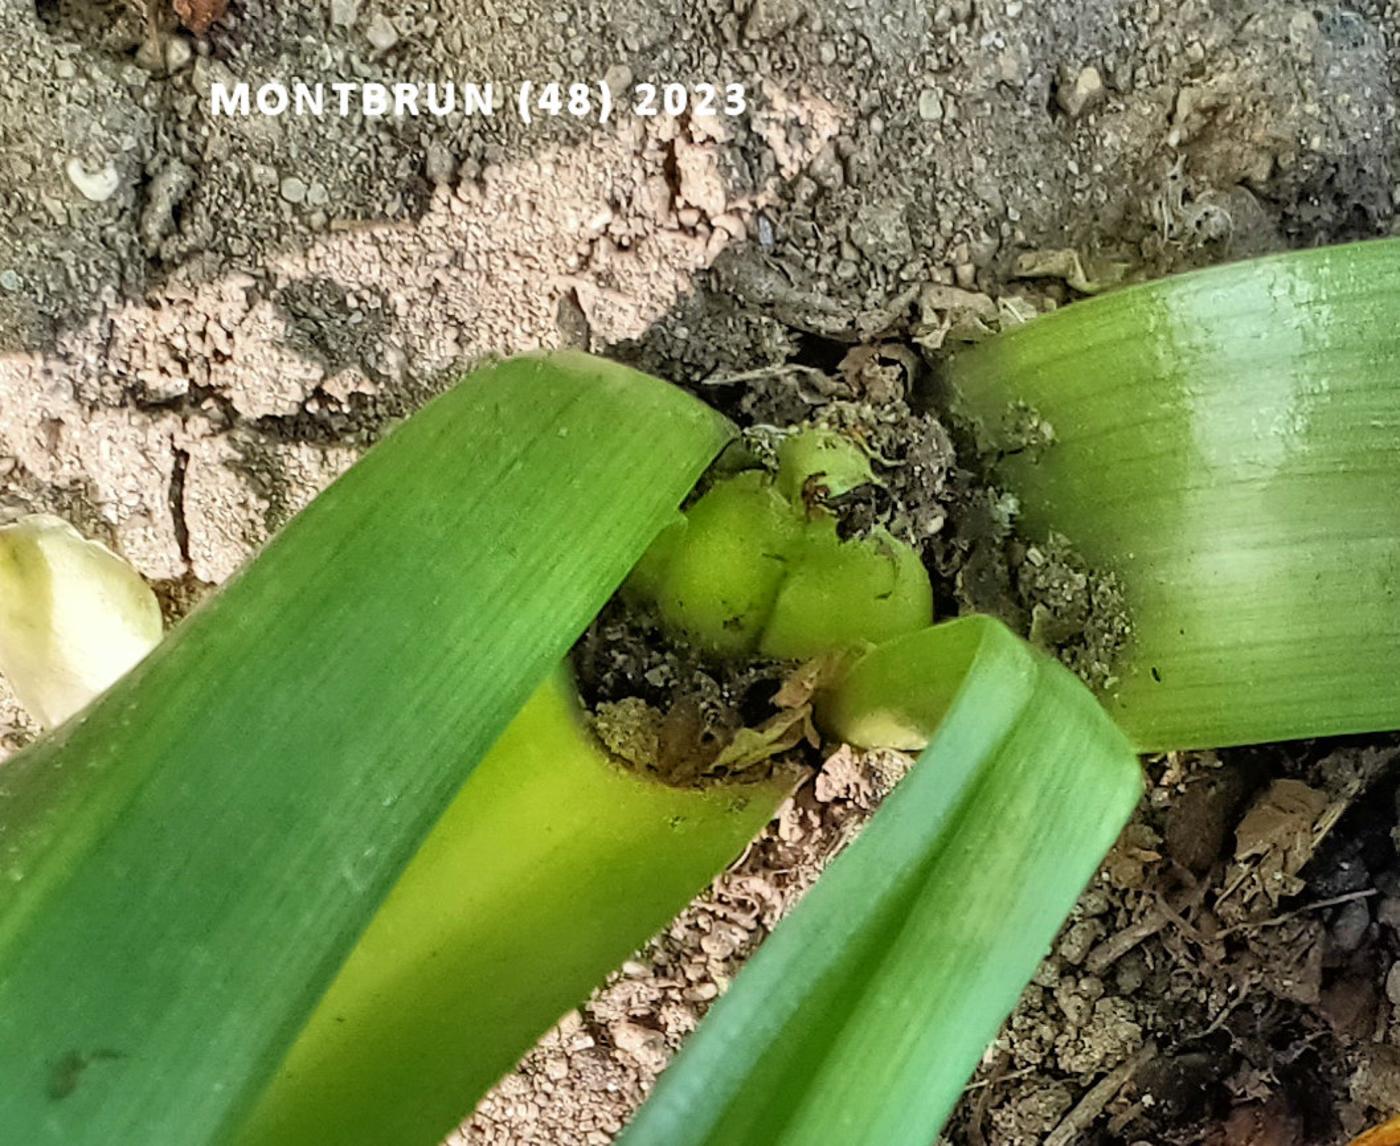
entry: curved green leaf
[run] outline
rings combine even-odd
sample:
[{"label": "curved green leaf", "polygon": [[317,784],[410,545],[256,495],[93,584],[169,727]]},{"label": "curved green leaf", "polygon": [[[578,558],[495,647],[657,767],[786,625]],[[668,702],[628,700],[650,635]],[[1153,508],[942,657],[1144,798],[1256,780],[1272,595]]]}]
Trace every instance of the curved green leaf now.
[{"label": "curved green leaf", "polygon": [[792,788],[790,779],[701,790],[670,788],[613,764],[584,730],[569,676],[561,671],[536,693],[477,768],[399,880],[313,1014],[276,1079],[235,1141],[240,1146],[298,1146],[329,1141],[341,1146],[429,1146],[442,1140],[483,1094],[555,1021],[664,924],[749,842]]},{"label": "curved green leaf", "polygon": [[696,1032],[621,1140],[622,1146],[928,1146],[957,1100],[967,1078],[1016,1001],[1069,910],[1133,809],[1141,789],[1140,771],[1130,747],[1083,684],[989,618],[971,617],[895,639],[862,658],[828,703],[826,716],[839,734],[861,742],[896,726],[915,738],[933,732],[927,750],[866,827],[760,949]]},{"label": "curved green leaf", "polygon": [[476,764],[621,581],[730,433],[727,422],[663,382],[581,354],[513,360],[479,373],[411,418],[302,513],[252,564],[94,706],[0,770],[0,1124],[7,1139],[30,1146],[129,1143],[195,1145],[217,1141],[245,1113],[413,852]]},{"label": "curved green leaf", "polygon": [[[1116,572],[1123,584],[1134,636],[1105,703],[1142,749],[1212,746],[1400,728],[1400,692],[1393,679],[1400,660],[1400,241],[1383,241],[1278,256],[1181,276],[1084,301],[957,355],[950,369],[956,404],[977,422],[991,448],[1002,452],[997,475],[1018,497],[1032,532],[1060,531],[1091,564]],[[1029,414],[1051,428],[1053,444],[1028,447],[1022,432]]]}]

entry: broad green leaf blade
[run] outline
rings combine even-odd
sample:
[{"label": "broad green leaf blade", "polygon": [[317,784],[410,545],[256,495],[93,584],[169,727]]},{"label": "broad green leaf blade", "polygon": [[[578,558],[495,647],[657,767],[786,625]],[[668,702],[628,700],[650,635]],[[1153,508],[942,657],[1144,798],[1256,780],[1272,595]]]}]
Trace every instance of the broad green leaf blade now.
[{"label": "broad green leaf blade", "polygon": [[253,564],[91,709],[5,766],[0,779],[0,1127],[25,1146],[133,1143],[200,1146],[228,1133],[265,1084],[346,954],[413,853],[474,766],[612,592],[727,437],[729,427],[710,410],[660,381],[583,355],[563,354],[507,362],[479,373],[411,418],[300,515]]},{"label": "broad green leaf blade", "polygon": [[891,724],[910,729],[938,725],[927,750],[859,837],[766,942],[704,1022],[620,1142],[629,1146],[928,1146],[958,1099],[965,1082],[1045,953],[1062,921],[1132,811],[1142,788],[1133,751],[1085,687],[989,618],[971,617],[896,639],[859,661],[827,713],[847,736]]},{"label": "broad green leaf blade", "polygon": [[1031,410],[1053,428],[1054,444],[1005,454],[996,473],[1019,500],[1032,532],[1060,531],[1093,564],[1119,574],[1135,634],[1116,683],[1104,698],[1124,728],[1143,749],[1213,746],[1400,728],[1400,459],[1400,241],[1384,241],[1283,255],[1182,276],[1075,304],[957,356],[950,369],[956,402],[977,421],[994,450],[1016,450],[1014,426]]},{"label": "broad green leaf blade", "polygon": [[570,1007],[662,926],[750,841],[792,788],[790,779],[701,790],[669,788],[612,764],[584,729],[567,673],[558,673],[536,693],[484,759],[413,859],[313,1014],[274,1084],[236,1140],[239,1146],[302,1146],[323,1141],[345,1146],[433,1146],[468,1114],[478,1098]]}]

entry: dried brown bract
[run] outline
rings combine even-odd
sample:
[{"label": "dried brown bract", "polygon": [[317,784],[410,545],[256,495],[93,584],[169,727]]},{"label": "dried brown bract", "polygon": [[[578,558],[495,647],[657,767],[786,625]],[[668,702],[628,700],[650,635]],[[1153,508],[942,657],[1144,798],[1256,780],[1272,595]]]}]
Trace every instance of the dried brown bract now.
[{"label": "dried brown bract", "polygon": [[173,9],[181,24],[192,33],[201,36],[207,32],[211,25],[225,14],[229,6],[229,0],[172,0]]}]

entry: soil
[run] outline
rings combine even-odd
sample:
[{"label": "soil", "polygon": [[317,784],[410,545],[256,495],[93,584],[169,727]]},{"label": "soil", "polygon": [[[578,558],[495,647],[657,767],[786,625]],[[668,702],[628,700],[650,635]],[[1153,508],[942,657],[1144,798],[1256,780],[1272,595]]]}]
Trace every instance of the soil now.
[{"label": "soil", "polygon": [[[807,0],[699,0],[695,4],[334,0],[301,6],[239,0],[200,39],[117,0],[0,0],[0,514],[53,511],[117,548],[159,587],[173,617],[199,601],[393,422],[483,358],[542,346],[577,345],[625,359],[694,389],[748,425],[875,414],[891,444],[892,525],[925,549],[943,615],[989,607],[1054,645],[1086,677],[1106,672],[1122,628],[1113,590],[1056,541],[1034,553],[1014,536],[1014,506],[979,482],[971,455],[937,418],[935,377],[941,350],[1115,282],[1276,250],[1396,232],[1400,12],[1383,0],[1307,4],[1278,0]],[[1397,741],[1371,738],[1149,760],[1150,794],[994,1047],[944,1137],[950,1143],[1331,1143],[1400,1108],[1400,867],[1395,846]],[[608,1143],[711,1000],[902,771],[901,759],[834,750],[739,863],[553,1032],[481,1105],[456,1138],[474,1144]],[[217,80],[604,79],[619,91],[644,78],[746,83],[754,110],[733,122],[620,116],[608,126],[512,119],[213,118],[207,93]],[[0,747],[13,750],[34,733],[11,699],[0,695]]]}]

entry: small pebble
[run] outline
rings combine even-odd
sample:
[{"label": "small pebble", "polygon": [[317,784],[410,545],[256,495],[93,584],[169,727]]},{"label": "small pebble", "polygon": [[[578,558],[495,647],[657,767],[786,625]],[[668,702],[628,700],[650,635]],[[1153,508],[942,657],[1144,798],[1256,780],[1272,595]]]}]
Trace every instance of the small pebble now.
[{"label": "small pebble", "polygon": [[1387,997],[1392,1004],[1400,1005],[1400,961],[1391,966],[1386,979],[1385,988]]},{"label": "small pebble", "polygon": [[174,209],[193,188],[196,177],[194,171],[176,159],[162,169],[151,181],[146,190],[146,203],[140,218],[140,231],[148,250],[154,251],[163,239],[175,229]]},{"label": "small pebble", "polygon": [[372,19],[365,33],[367,40],[377,51],[386,52],[393,48],[399,41],[399,35],[393,23],[381,13],[377,13]]},{"label": "small pebble", "polygon": [[191,383],[187,377],[162,374],[158,377],[142,382],[146,400],[157,403],[173,402],[188,395]]},{"label": "small pebble", "polygon": [[1354,900],[1342,906],[1331,926],[1332,942],[1339,951],[1353,951],[1359,947],[1365,936],[1370,923],[1370,913],[1367,903],[1361,900]]},{"label": "small pebble", "polygon": [[456,160],[452,152],[441,143],[433,143],[428,146],[425,159],[425,172],[429,181],[436,185],[445,185],[451,183],[456,170]]},{"label": "small pebble", "polygon": [[1078,118],[1101,101],[1105,93],[1105,84],[1097,67],[1089,66],[1084,68],[1068,83],[1062,81],[1056,88],[1056,102],[1064,113],[1072,119]]},{"label": "small pebble", "polygon": [[1058,940],[1057,947],[1058,954],[1070,965],[1079,965],[1102,936],[1104,929],[1100,921],[1089,919],[1077,921],[1069,926]]},{"label": "small pebble", "polygon": [[764,41],[778,36],[789,28],[802,14],[800,7],[794,0],[754,0],[749,9],[744,25],[744,36],[747,41]]},{"label": "small pebble", "polygon": [[926,122],[935,122],[941,120],[943,113],[943,106],[941,97],[939,92],[932,88],[925,88],[920,94],[918,101],[918,113],[921,119]]},{"label": "small pebble", "polygon": [[189,40],[182,36],[177,35],[171,37],[165,42],[164,51],[164,62],[167,73],[174,74],[180,71],[191,62],[193,55],[193,48]]},{"label": "small pebble", "polygon": [[603,77],[603,81],[615,100],[623,99],[632,85],[634,78],[634,74],[631,68],[625,64],[614,64],[608,68]]},{"label": "small pebble", "polygon": [[286,201],[293,204],[300,204],[306,200],[308,188],[305,182],[294,176],[290,176],[281,180],[279,191],[282,198]]},{"label": "small pebble", "polygon": [[628,1021],[619,1021],[611,1024],[609,1030],[615,1046],[626,1052],[648,1069],[659,1070],[665,1063],[667,1056],[664,1035],[659,1031]]},{"label": "small pebble", "polygon": [[1400,933],[1400,898],[1387,897],[1381,899],[1377,909],[1377,918],[1378,922]]},{"label": "small pebble", "polygon": [[718,996],[718,986],[712,982],[704,982],[694,987],[686,988],[682,993],[684,1000],[691,1002],[709,1002]]},{"label": "small pebble", "polygon": [[358,17],[358,0],[330,0],[330,15],[332,24],[338,27],[352,27]]},{"label": "small pebble", "polygon": [[0,273],[0,288],[11,293],[18,293],[23,288],[23,281],[20,275],[12,269],[7,269]]}]

